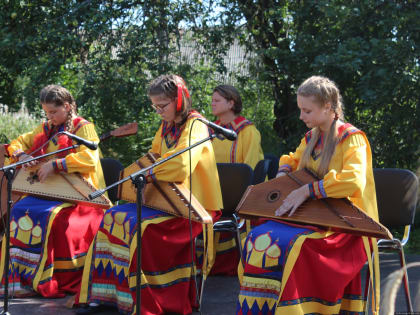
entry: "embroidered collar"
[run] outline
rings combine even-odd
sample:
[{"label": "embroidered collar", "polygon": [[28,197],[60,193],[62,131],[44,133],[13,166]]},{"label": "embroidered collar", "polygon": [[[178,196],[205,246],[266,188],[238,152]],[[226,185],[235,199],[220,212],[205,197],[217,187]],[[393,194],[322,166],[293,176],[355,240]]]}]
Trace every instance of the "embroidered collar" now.
[{"label": "embroidered collar", "polygon": [[[339,127],[338,128],[338,132],[337,136],[339,140],[338,143],[339,143],[343,142],[346,138],[352,134],[356,133],[361,132],[361,131],[349,123],[345,123]],[[316,160],[320,157],[324,144],[324,133],[321,133],[321,134],[311,154],[312,158]],[[308,144],[312,137],[312,130],[311,130],[306,133],[305,138],[306,144],[307,142]]]},{"label": "embroidered collar", "polygon": [[[65,125],[63,124],[59,126],[54,126],[47,122],[43,122],[43,132],[40,133],[34,136],[33,146],[28,151],[31,155],[35,156],[42,155],[46,153],[46,149],[50,139],[56,146],[58,143],[60,149],[67,147],[72,145],[72,140],[65,135],[60,135],[57,137],[53,136],[58,132],[66,130]],[[77,117],[73,119],[74,133],[76,133],[83,125],[90,123],[81,117]],[[65,151],[57,154],[59,157],[63,157],[68,154],[75,150]]]},{"label": "embroidered collar", "polygon": [[170,148],[175,145],[177,144],[181,134],[185,127],[187,120],[194,117],[202,117],[197,111],[193,110],[191,110],[187,116],[178,124],[174,123],[175,122],[170,123],[163,121],[161,136],[165,141],[168,148]]},{"label": "embroidered collar", "polygon": [[215,121],[215,123],[223,127],[234,131],[237,133],[238,133],[246,127],[246,126],[250,125],[254,124],[253,123],[242,116],[238,116],[238,117],[233,120],[233,121],[229,123],[224,125],[220,123],[220,120]]}]

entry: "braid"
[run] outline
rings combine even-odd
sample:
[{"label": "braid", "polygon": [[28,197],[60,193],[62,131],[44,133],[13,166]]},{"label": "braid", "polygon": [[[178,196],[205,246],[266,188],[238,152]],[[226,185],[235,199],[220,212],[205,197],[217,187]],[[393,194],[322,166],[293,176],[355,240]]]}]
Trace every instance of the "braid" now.
[{"label": "braid", "polygon": [[61,86],[57,85],[48,85],[41,90],[39,98],[42,104],[53,104],[57,107],[64,106],[65,103],[68,103],[70,105],[70,109],[68,115],[65,125],[66,129],[71,132],[73,128],[72,122],[74,117],[77,116],[77,106],[75,101],[72,95],[68,90]]},{"label": "braid", "polygon": [[[318,170],[314,170],[321,178],[329,171],[329,164],[338,142],[337,128],[336,127],[338,119],[344,120],[343,104],[341,95],[335,83],[327,78],[320,76],[312,76],[303,82],[298,89],[297,94],[306,97],[314,96],[317,101],[322,108],[328,103],[331,105],[331,109],[335,115],[334,119],[324,143],[324,147],[321,154],[321,158]],[[302,158],[299,163],[299,168],[303,168],[309,166],[311,155],[321,134],[321,130],[317,127],[312,130],[312,136],[303,153]]]}]

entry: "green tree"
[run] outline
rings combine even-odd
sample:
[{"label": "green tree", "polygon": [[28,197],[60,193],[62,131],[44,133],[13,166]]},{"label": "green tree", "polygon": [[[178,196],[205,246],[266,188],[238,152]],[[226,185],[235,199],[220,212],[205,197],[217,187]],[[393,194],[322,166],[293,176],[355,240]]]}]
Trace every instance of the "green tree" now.
[{"label": "green tree", "polygon": [[259,57],[253,71],[258,74],[262,81],[271,86],[276,118],[273,127],[281,138],[283,152],[295,148],[303,133],[303,124],[298,122],[295,91],[298,85],[310,75],[319,74],[327,76],[336,81],[343,94],[348,120],[368,133],[373,147],[376,166],[416,168],[417,162],[416,152],[419,142],[419,92],[418,83],[420,71],[419,65],[420,49],[420,3],[416,1],[345,1],[341,0],[325,1],[251,1],[247,0],[223,1],[219,4],[225,9],[222,13],[227,24],[218,30],[223,34],[230,32],[233,25],[243,24],[241,35],[242,43]]}]

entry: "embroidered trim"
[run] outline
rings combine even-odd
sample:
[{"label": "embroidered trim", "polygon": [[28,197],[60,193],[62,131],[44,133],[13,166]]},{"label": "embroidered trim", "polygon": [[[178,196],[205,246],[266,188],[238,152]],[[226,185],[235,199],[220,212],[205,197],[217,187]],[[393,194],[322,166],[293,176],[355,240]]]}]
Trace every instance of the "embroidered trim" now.
[{"label": "embroidered trim", "polygon": [[76,125],[75,124],[74,134],[82,127],[88,124],[90,124],[90,122],[80,117],[81,119],[76,124],[76,121],[77,117],[74,121]]},{"label": "embroidered trim", "polygon": [[179,126],[172,124],[170,125],[165,121],[162,122],[162,128],[161,137],[164,138],[167,147],[170,148],[177,145],[181,134],[185,127],[187,121],[192,118],[200,118],[204,117],[197,112],[193,110],[188,115],[184,122]]},{"label": "embroidered trim", "polygon": [[309,190],[309,197],[312,199],[316,199],[314,187],[313,183],[312,182],[308,184]]},{"label": "embroidered trim", "polygon": [[13,151],[12,157],[17,158],[17,159],[24,154],[26,153],[22,150],[20,149],[16,150],[14,153]]},{"label": "embroidered trim", "polygon": [[[65,158],[61,158],[63,159],[58,159],[54,162],[56,162],[56,166],[58,171],[68,172],[68,171]],[[54,164],[53,165],[54,167]]]},{"label": "embroidered trim", "polygon": [[281,172],[283,172],[287,173],[292,171],[292,167],[291,166],[287,164],[284,164],[280,166],[278,170],[277,174]]},{"label": "embroidered trim", "polygon": [[55,172],[59,172],[58,165],[57,166],[57,161],[52,161],[52,165]]},{"label": "embroidered trim", "polygon": [[[238,134],[243,130],[246,126],[253,125],[253,123],[242,116],[238,116],[236,119],[229,123],[225,125],[221,125],[220,120],[215,121],[215,124],[234,131]],[[236,152],[238,140],[236,138],[233,142],[232,140],[232,145],[230,151],[230,162],[232,163],[236,163]],[[209,134],[214,134],[214,132],[210,127],[209,130]]]},{"label": "embroidered trim", "polygon": [[348,123],[345,124],[339,128],[339,143],[341,143],[350,136],[357,133],[362,133],[363,135],[363,132],[352,125]]},{"label": "embroidered trim", "polygon": [[324,183],[324,180],[320,180],[312,183],[308,183],[309,189],[310,198],[315,199],[327,198],[327,195],[325,191],[323,183]]},{"label": "embroidered trim", "polygon": [[151,181],[155,181],[157,180],[156,176],[153,172],[153,168],[149,170],[147,176],[146,174],[146,179],[148,183],[153,182]]},{"label": "embroidered trim", "polygon": [[236,152],[237,144],[237,140],[235,139],[232,144],[230,152],[230,161],[231,163],[235,163],[236,161]]}]

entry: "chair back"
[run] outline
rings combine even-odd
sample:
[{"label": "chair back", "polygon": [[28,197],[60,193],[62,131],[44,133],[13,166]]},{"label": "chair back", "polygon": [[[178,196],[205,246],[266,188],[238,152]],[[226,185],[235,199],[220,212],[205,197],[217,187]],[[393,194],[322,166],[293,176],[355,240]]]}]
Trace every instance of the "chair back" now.
[{"label": "chair back", "polygon": [[264,160],[260,160],[256,165],[253,172],[254,173],[253,180],[253,185],[255,185],[264,182],[267,176],[268,170],[270,165],[270,161],[266,159],[262,159]]},{"label": "chair back", "polygon": [[268,179],[272,179],[276,177],[279,166],[279,157],[269,153],[267,154],[265,154],[264,157],[265,159],[270,161],[270,162],[267,174],[268,178]]},{"label": "chair back", "polygon": [[[100,160],[104,175],[105,183],[108,186],[114,183],[120,179],[120,173],[124,168],[120,161],[117,160],[112,158],[101,158]],[[108,195],[108,198],[112,201],[110,202],[114,203],[119,200],[118,199],[118,186],[115,186],[107,191]]]},{"label": "chair back", "polygon": [[253,176],[253,171],[251,167],[247,164],[239,163],[217,163],[217,167],[218,171],[224,208],[223,207],[222,213],[224,217],[231,216],[234,212],[244,193],[248,186],[252,184]]},{"label": "chair back", "polygon": [[378,208],[380,222],[388,228],[395,228],[413,224],[414,220],[417,203],[419,182],[417,176],[411,171],[404,169],[397,169],[389,168],[387,169],[374,169],[374,175]]}]

